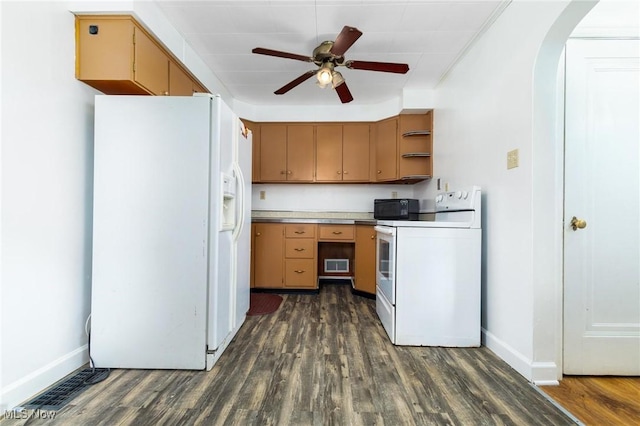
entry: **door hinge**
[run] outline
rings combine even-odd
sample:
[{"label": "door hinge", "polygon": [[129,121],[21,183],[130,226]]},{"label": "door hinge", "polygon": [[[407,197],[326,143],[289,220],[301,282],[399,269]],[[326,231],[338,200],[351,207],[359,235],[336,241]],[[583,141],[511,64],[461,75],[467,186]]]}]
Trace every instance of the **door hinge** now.
[{"label": "door hinge", "polygon": [[209,354],[215,354],[217,352],[217,348],[212,350],[210,350],[208,344],[206,347],[206,353]]}]

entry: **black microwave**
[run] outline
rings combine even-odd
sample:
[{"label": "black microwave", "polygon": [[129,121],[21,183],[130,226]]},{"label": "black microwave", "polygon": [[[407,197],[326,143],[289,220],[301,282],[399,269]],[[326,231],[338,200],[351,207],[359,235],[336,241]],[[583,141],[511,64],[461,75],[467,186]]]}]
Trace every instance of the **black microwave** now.
[{"label": "black microwave", "polygon": [[419,220],[419,200],[415,199],[374,199],[374,218],[382,220]]}]

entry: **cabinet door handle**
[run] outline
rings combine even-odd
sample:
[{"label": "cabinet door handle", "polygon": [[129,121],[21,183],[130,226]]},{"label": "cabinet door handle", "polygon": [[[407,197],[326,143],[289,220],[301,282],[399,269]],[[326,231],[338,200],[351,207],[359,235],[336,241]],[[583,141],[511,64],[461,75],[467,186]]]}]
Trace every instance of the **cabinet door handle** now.
[{"label": "cabinet door handle", "polygon": [[381,172],[383,171],[379,170],[378,169],[377,174],[381,174]]},{"label": "cabinet door handle", "polygon": [[302,270],[296,270],[294,272],[299,273],[303,273],[306,271]]},{"label": "cabinet door handle", "polygon": [[294,248],[295,251],[301,252],[305,250],[304,248]]},{"label": "cabinet door handle", "polygon": [[337,174],[340,175],[341,173],[341,171],[337,171]]},{"label": "cabinet door handle", "polygon": [[288,170],[287,169],[287,173],[288,175],[292,174],[292,171]]},{"label": "cabinet door handle", "polygon": [[255,232],[257,233],[254,235],[259,236],[262,234],[260,232]]},{"label": "cabinet door handle", "polygon": [[371,235],[371,237],[370,237],[372,240],[376,238],[376,236],[375,235]]},{"label": "cabinet door handle", "polygon": [[343,174],[348,174],[348,171],[343,171]]},{"label": "cabinet door handle", "polygon": [[284,175],[285,173],[286,175],[286,171],[281,171],[280,174]]},{"label": "cabinet door handle", "polygon": [[306,232],[304,231],[294,231],[295,234],[303,234]]},{"label": "cabinet door handle", "polygon": [[342,232],[340,231],[333,231],[333,234],[338,235],[342,234]]}]

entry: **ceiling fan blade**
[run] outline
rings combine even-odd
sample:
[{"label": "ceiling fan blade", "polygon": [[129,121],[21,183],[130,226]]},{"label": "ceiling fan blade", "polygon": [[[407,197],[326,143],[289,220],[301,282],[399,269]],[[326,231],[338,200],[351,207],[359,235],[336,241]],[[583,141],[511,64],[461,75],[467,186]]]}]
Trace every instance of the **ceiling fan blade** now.
[{"label": "ceiling fan blade", "polygon": [[284,94],[295,87],[308,79],[318,72],[316,70],[312,70],[305,73],[300,76],[274,92],[276,95],[280,95]]},{"label": "ceiling fan blade", "polygon": [[285,58],[298,60],[306,62],[313,62],[313,58],[307,56],[291,53],[280,51],[263,48],[253,48],[252,53],[265,55]]},{"label": "ceiling fan blade", "polygon": [[333,45],[329,52],[334,55],[339,56],[343,56],[345,52],[349,49],[362,34],[358,29],[354,27],[345,26],[335,40]]},{"label": "ceiling fan blade", "polygon": [[404,74],[408,72],[409,68],[408,64],[392,63],[380,62],[358,61],[352,61],[354,60],[345,62],[345,66],[350,69],[365,70],[396,73]]},{"label": "ceiling fan blade", "polygon": [[347,103],[352,101],[353,97],[345,81],[339,85],[335,87],[335,91],[336,91],[342,103]]}]

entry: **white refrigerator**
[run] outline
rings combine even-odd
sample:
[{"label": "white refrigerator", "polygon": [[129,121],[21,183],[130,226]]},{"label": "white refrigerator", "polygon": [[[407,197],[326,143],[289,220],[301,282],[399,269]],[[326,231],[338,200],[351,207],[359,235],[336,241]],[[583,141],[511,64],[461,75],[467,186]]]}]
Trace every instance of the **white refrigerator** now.
[{"label": "white refrigerator", "polygon": [[135,96],[105,96],[95,98],[93,245],[90,354],[96,367],[156,369],[211,369],[244,321],[249,307],[251,180],[251,134],[218,95],[196,95],[189,97]]}]

